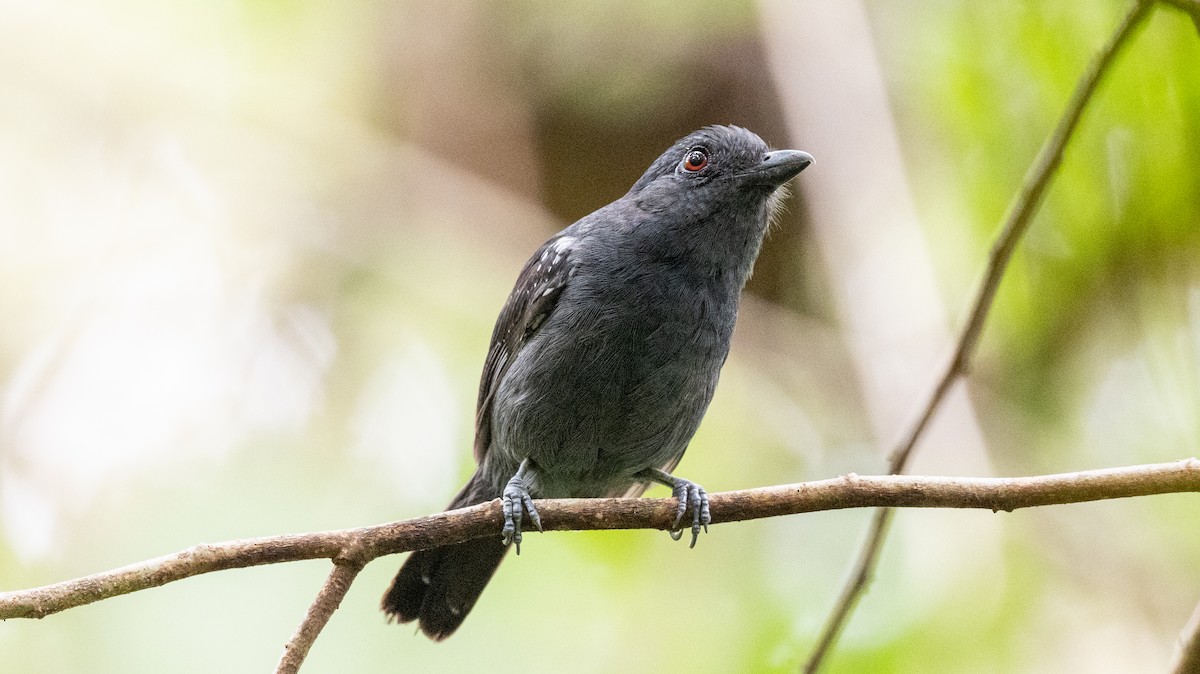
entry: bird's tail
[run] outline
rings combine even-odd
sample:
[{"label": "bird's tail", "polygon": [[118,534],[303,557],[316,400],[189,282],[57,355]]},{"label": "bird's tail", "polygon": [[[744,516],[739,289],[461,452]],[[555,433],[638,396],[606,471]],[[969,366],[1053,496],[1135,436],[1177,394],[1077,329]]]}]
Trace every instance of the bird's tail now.
[{"label": "bird's tail", "polygon": [[[455,545],[416,551],[405,561],[382,601],[381,608],[389,617],[405,623],[417,620],[420,629],[430,638],[439,641],[448,637],[459,627],[474,605],[507,552],[498,533],[494,536],[466,541]],[[447,508],[453,509],[481,503],[496,497],[488,494],[477,473],[464,487]]]}]

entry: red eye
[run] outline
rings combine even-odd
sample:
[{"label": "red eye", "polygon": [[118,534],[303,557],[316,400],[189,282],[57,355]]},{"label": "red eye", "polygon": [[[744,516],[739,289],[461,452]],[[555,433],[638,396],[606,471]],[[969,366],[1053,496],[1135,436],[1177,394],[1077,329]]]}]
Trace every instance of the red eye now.
[{"label": "red eye", "polygon": [[685,157],[682,165],[685,170],[691,172],[697,172],[708,166],[709,158],[705,150],[697,148],[689,151]]}]

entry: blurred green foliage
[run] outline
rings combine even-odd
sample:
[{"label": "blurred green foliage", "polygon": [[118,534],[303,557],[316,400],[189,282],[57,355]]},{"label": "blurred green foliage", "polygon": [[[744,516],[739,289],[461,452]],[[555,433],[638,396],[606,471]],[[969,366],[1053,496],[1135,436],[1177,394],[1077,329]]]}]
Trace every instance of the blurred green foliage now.
[{"label": "blurred green foliage", "polygon": [[[1187,320],[1189,288],[1195,288],[1200,237],[1200,140],[1200,76],[1189,64],[1200,62],[1200,39],[1187,15],[1164,7],[1158,10],[1107,75],[1054,177],[1047,198],[1014,261],[989,324],[986,352],[977,377],[1047,427],[1061,423],[1083,388],[1105,373],[1104,361],[1079,362],[1081,351],[1110,360],[1114,352],[1148,336],[1163,319],[1174,325]],[[934,216],[926,220],[953,306],[964,307],[970,279],[977,275],[1006,206],[1088,60],[1110,32],[1123,3],[1070,3],[1049,8],[1036,3],[1010,3],[1001,8],[939,2],[936,11],[903,11],[904,28],[879,32],[901,82],[913,90],[895,90],[918,198]],[[918,30],[932,30],[942,39],[905,40]],[[901,13],[893,8],[886,17],[898,18]]]}]

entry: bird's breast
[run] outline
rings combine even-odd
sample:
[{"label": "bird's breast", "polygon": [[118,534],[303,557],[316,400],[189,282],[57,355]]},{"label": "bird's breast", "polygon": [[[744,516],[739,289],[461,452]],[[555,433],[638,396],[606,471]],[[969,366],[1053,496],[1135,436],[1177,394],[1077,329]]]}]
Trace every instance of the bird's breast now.
[{"label": "bird's breast", "polygon": [[531,456],[543,470],[553,493],[576,496],[601,495],[639,469],[666,464],[684,450],[707,408],[728,350],[736,308],[736,294],[732,298],[717,284],[697,283],[683,276],[647,268],[606,278],[590,277],[582,267],[540,332],[525,347],[499,387],[493,412],[494,448],[515,461]]}]

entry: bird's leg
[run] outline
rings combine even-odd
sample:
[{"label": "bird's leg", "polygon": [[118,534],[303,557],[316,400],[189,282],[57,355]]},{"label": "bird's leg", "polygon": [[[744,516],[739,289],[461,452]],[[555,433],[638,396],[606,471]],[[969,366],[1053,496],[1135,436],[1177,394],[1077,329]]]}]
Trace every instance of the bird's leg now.
[{"label": "bird's leg", "polygon": [[702,528],[706,532],[711,520],[708,494],[701,486],[689,480],[677,477],[657,468],[647,468],[635,474],[635,478],[657,482],[670,487],[674,496],[678,501],[677,516],[669,535],[678,541],[682,534],[681,524],[688,509],[692,510],[692,538],[690,547],[694,547]]},{"label": "bird's leg", "polygon": [[517,554],[520,554],[520,544],[522,540],[522,524],[523,514],[527,511],[531,521],[542,531],[542,524],[529,491],[529,479],[535,477],[536,471],[530,459],[526,458],[521,463],[516,473],[507,483],[502,496],[502,508],[504,519],[502,538],[504,545],[515,544]]}]

